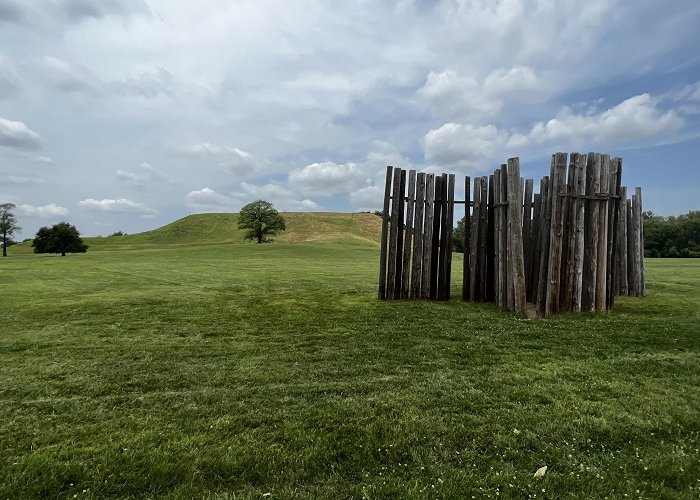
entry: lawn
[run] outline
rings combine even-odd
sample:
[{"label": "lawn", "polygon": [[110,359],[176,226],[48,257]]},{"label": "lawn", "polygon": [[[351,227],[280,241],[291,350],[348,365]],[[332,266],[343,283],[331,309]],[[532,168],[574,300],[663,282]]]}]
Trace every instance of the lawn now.
[{"label": "lawn", "polygon": [[[489,305],[460,303],[457,282],[451,303],[381,302],[376,299],[377,245],[351,240],[332,243],[218,244],[95,251],[66,257],[19,254],[0,261],[2,279],[0,357],[0,498],[377,498],[699,498],[700,485],[700,260],[647,260],[648,297],[619,299],[613,312],[527,321]],[[533,478],[536,469],[547,465],[545,477]]]}]

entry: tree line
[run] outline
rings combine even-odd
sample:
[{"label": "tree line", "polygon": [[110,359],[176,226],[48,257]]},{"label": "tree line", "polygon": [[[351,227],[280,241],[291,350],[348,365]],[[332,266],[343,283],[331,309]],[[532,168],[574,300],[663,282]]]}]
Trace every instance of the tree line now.
[{"label": "tree line", "polygon": [[691,211],[686,214],[667,217],[656,215],[649,211],[643,213],[644,239],[645,256],[650,257],[700,258],[700,211]]},{"label": "tree line", "polygon": [[[653,258],[700,258],[700,211],[691,211],[686,214],[667,217],[656,215],[649,211],[643,213],[643,227],[645,256]],[[456,252],[463,253],[464,221],[464,216],[458,223],[453,233],[453,248]]]}]

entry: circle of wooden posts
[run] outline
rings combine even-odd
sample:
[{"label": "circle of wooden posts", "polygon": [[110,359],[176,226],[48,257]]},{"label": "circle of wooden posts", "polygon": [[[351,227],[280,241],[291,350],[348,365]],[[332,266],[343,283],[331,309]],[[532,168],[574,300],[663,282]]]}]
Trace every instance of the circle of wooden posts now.
[{"label": "circle of wooden posts", "polygon": [[462,280],[463,301],[494,302],[501,308],[525,314],[526,308],[542,317],[564,312],[597,311],[610,309],[617,295],[641,296],[645,294],[641,187],[629,198],[621,183],[622,159],[599,153],[557,153],[552,156],[550,175],[541,179],[538,193],[534,193],[534,180],[520,178],[519,158],[511,158],[491,175],[465,179],[465,201],[455,201],[455,174],[436,175],[387,166],[382,229],[378,294],[380,299],[411,299],[450,300],[452,241],[455,203],[465,206],[464,254]]}]

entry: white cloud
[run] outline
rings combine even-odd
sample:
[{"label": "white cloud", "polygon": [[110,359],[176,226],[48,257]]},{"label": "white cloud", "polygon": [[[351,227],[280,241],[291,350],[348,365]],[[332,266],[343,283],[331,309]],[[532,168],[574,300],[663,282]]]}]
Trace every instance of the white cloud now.
[{"label": "white cloud", "polygon": [[574,148],[584,148],[589,149],[604,146],[628,147],[652,139],[659,141],[673,141],[676,133],[683,125],[685,120],[674,110],[662,110],[649,94],[642,94],[630,98],[615,106],[601,112],[591,108],[587,113],[577,114],[568,107],[562,108],[556,117],[544,122],[536,122],[528,132],[501,130],[494,125],[476,126],[466,123],[449,122],[428,132],[424,139],[425,156],[428,161],[443,166],[452,166],[476,173],[490,168],[492,161],[502,161],[510,156],[531,153],[534,147],[541,152],[548,148],[563,150]]},{"label": "white cloud", "polygon": [[183,156],[205,161],[211,161],[216,163],[226,171],[232,174],[241,175],[247,177],[252,177],[259,173],[260,165],[258,161],[249,153],[238,148],[232,147],[221,147],[207,142],[205,143],[192,144],[173,148],[173,152]]},{"label": "white cloud", "polygon": [[354,163],[339,165],[332,162],[324,162],[311,164],[299,169],[292,170],[289,175],[289,183],[295,187],[298,191],[323,196],[329,196],[341,192],[349,192],[366,185],[370,182],[366,170]]},{"label": "white cloud", "polygon": [[286,187],[279,183],[272,182],[263,185],[259,185],[243,182],[241,185],[243,192],[237,194],[237,196],[249,201],[259,199],[263,199],[272,203],[279,211],[317,211],[322,209],[322,206],[313,201]]},{"label": "white cloud", "polygon": [[149,208],[144,205],[125,198],[115,199],[105,199],[99,200],[90,198],[78,202],[78,205],[87,209],[97,211],[120,213],[133,213],[146,215],[155,213],[155,210]]},{"label": "white cloud", "polygon": [[372,210],[380,208],[383,204],[384,188],[377,185],[373,185],[359,189],[351,193],[350,194],[350,200],[352,205],[355,210]]},{"label": "white cloud", "polygon": [[590,144],[598,145],[619,144],[627,144],[652,138],[669,136],[678,131],[683,125],[683,120],[675,110],[664,111],[658,108],[656,101],[647,93],[632,97],[601,113],[595,114],[576,114],[568,107],[561,110],[556,117],[546,122],[537,122],[527,135],[515,135],[511,140],[511,145],[546,144],[561,144],[573,147],[581,147]]},{"label": "white cloud", "polygon": [[24,215],[32,217],[48,218],[60,216],[65,216],[69,214],[69,210],[67,208],[55,205],[54,202],[43,206],[35,206],[27,204],[22,204],[18,207],[23,211]]},{"label": "white cloud", "polygon": [[198,211],[220,211],[235,212],[240,208],[241,204],[240,200],[217,192],[210,188],[206,187],[201,189],[189,192],[185,198],[186,207]]},{"label": "white cloud", "polygon": [[38,133],[32,130],[23,122],[10,120],[0,117],[0,146],[2,146],[21,151],[38,151],[41,147],[41,138]]},{"label": "white cloud", "polygon": [[479,119],[496,115],[501,110],[502,102],[487,95],[476,79],[472,77],[463,76],[452,70],[437,73],[432,70],[428,75],[424,86],[418,91],[418,95],[428,101],[434,108],[434,113],[443,116],[458,116],[464,119]]},{"label": "white cloud", "polygon": [[64,92],[73,93],[87,93],[97,96],[102,95],[104,83],[91,72],[90,70],[83,66],[73,65],[66,61],[52,56],[45,56],[36,63],[36,68],[39,74],[39,78],[52,87]]},{"label": "white cloud", "polygon": [[496,96],[505,97],[511,100],[522,100],[526,96],[538,92],[542,90],[542,85],[533,68],[525,66],[519,66],[508,69],[502,68],[494,71],[487,76],[484,82],[484,88],[486,93]]},{"label": "white cloud", "polygon": [[31,177],[11,175],[7,175],[3,176],[0,176],[0,183],[6,184],[19,185],[37,185],[42,183],[41,179]]},{"label": "white cloud", "polygon": [[120,169],[115,172],[118,179],[126,185],[142,187],[148,185],[174,184],[174,180],[161,172],[152,165],[144,161],[139,167],[138,172],[124,170]]},{"label": "white cloud", "polygon": [[436,129],[429,131],[426,135],[424,141],[425,158],[430,162],[445,166],[454,166],[462,168],[469,172],[476,173],[486,170],[490,166],[489,161],[501,150],[507,138],[495,125],[479,126],[449,122]]}]

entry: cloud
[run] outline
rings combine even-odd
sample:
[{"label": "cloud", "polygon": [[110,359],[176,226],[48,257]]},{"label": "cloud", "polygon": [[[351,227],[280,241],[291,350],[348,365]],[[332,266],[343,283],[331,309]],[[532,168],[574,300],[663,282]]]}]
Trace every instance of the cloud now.
[{"label": "cloud", "polygon": [[601,113],[595,114],[577,114],[567,107],[563,108],[556,117],[544,122],[537,122],[527,135],[515,134],[509,141],[512,146],[535,144],[561,144],[573,147],[582,147],[588,144],[601,145],[634,143],[648,139],[669,136],[677,132],[685,122],[674,109],[664,111],[658,108],[658,104],[648,93],[632,97]]},{"label": "cloud", "polygon": [[86,93],[95,96],[103,95],[104,91],[104,83],[87,68],[83,66],[73,65],[61,59],[51,56],[45,56],[36,62],[35,67],[38,73],[40,79],[51,87],[69,93]]},{"label": "cloud", "polygon": [[8,148],[26,152],[31,151],[38,151],[41,147],[41,138],[38,133],[32,130],[23,122],[10,120],[0,117],[0,145]]},{"label": "cloud", "polygon": [[430,104],[432,113],[439,116],[458,117],[462,120],[475,122],[498,115],[506,102],[518,102],[527,101],[536,96],[541,95],[544,89],[534,69],[527,66],[516,66],[508,69],[502,68],[492,71],[481,83],[473,76],[465,75],[455,70],[447,70],[440,72],[430,71],[424,85],[417,92],[418,96]]},{"label": "cloud", "polygon": [[563,107],[555,117],[545,122],[536,122],[528,132],[502,130],[494,125],[478,126],[466,123],[449,122],[427,133],[423,143],[426,160],[439,165],[456,167],[475,172],[483,171],[494,161],[501,161],[510,156],[530,153],[535,149],[555,148],[559,150],[582,148],[589,149],[604,146],[630,147],[651,139],[662,141],[674,140],[674,135],[685,124],[683,119],[674,109],[666,110],[660,109],[658,102],[647,93],[630,98],[602,112],[591,108],[585,113],[576,113],[569,107]]},{"label": "cloud", "polygon": [[160,95],[174,97],[174,93],[172,89],[175,83],[173,75],[161,67],[156,70],[140,73],[135,77],[129,76],[121,80],[116,80],[109,83],[109,87],[115,92],[122,95],[140,96],[146,98],[154,98]]},{"label": "cloud", "polygon": [[248,177],[252,177],[258,174],[260,169],[260,164],[250,153],[234,147],[221,147],[207,142],[188,145],[173,148],[173,152],[179,155],[199,160],[215,162],[222,168],[229,173]]},{"label": "cloud", "polygon": [[436,129],[429,131],[424,138],[424,147],[426,159],[430,162],[446,166],[454,166],[463,168],[470,172],[476,173],[487,169],[489,162],[501,150],[508,137],[494,125],[478,126],[449,122]]},{"label": "cloud", "polygon": [[36,185],[41,184],[42,181],[40,179],[31,177],[10,175],[6,175],[4,176],[0,176],[0,183],[4,184],[19,185]]},{"label": "cloud", "polygon": [[0,23],[4,22],[11,23],[19,23],[25,19],[24,12],[19,3],[12,0],[3,0],[0,4]]},{"label": "cloud", "polygon": [[49,218],[60,216],[66,216],[70,213],[67,208],[55,205],[54,202],[43,206],[35,206],[27,204],[22,204],[18,207],[23,211],[24,215],[32,217]]},{"label": "cloud", "polygon": [[339,165],[332,162],[312,163],[300,169],[292,170],[289,175],[289,183],[301,192],[325,196],[330,196],[337,193],[352,191],[366,185],[370,182],[366,170],[354,163]]},{"label": "cloud", "polygon": [[486,93],[495,96],[504,97],[510,100],[522,100],[525,96],[542,91],[543,85],[536,74],[533,68],[525,66],[518,66],[509,69],[501,68],[490,73],[486,78],[483,85]]},{"label": "cloud", "polygon": [[380,208],[383,204],[384,188],[377,185],[362,188],[351,193],[350,194],[350,201],[355,210],[372,210]]},{"label": "cloud", "polygon": [[104,0],[97,2],[86,0],[64,0],[58,3],[58,8],[68,22],[75,23],[79,23],[87,19],[101,19],[113,15],[125,18],[136,12],[148,12],[148,7],[141,1],[134,1]]},{"label": "cloud", "polygon": [[132,213],[148,215],[156,213],[155,210],[149,208],[141,204],[125,198],[115,199],[105,199],[99,200],[90,198],[78,202],[78,205],[90,210],[117,213]]},{"label": "cloud", "polygon": [[174,180],[164,174],[149,163],[145,162],[139,166],[139,171],[137,172],[124,170],[120,169],[115,172],[118,179],[125,184],[130,186],[143,187],[148,185],[169,184],[173,184]]},{"label": "cloud", "polygon": [[0,98],[6,97],[18,91],[21,85],[19,73],[14,62],[2,53],[0,53]]},{"label": "cloud", "polygon": [[258,185],[244,182],[240,184],[244,191],[236,195],[246,200],[251,201],[258,199],[263,199],[271,202],[279,211],[317,211],[322,209],[322,206],[313,201],[286,187],[279,183],[272,182],[262,185]]},{"label": "cloud", "polygon": [[240,200],[217,192],[210,188],[205,187],[199,190],[189,192],[185,198],[185,203],[188,208],[198,211],[218,211],[235,212],[240,208],[241,204]]},{"label": "cloud", "polygon": [[482,88],[475,78],[461,75],[451,69],[438,73],[431,71],[428,75],[424,86],[418,91],[418,95],[431,104],[433,111],[436,115],[458,116],[464,119],[477,119],[494,116],[499,112],[502,106],[502,102],[492,97],[486,96]]}]

